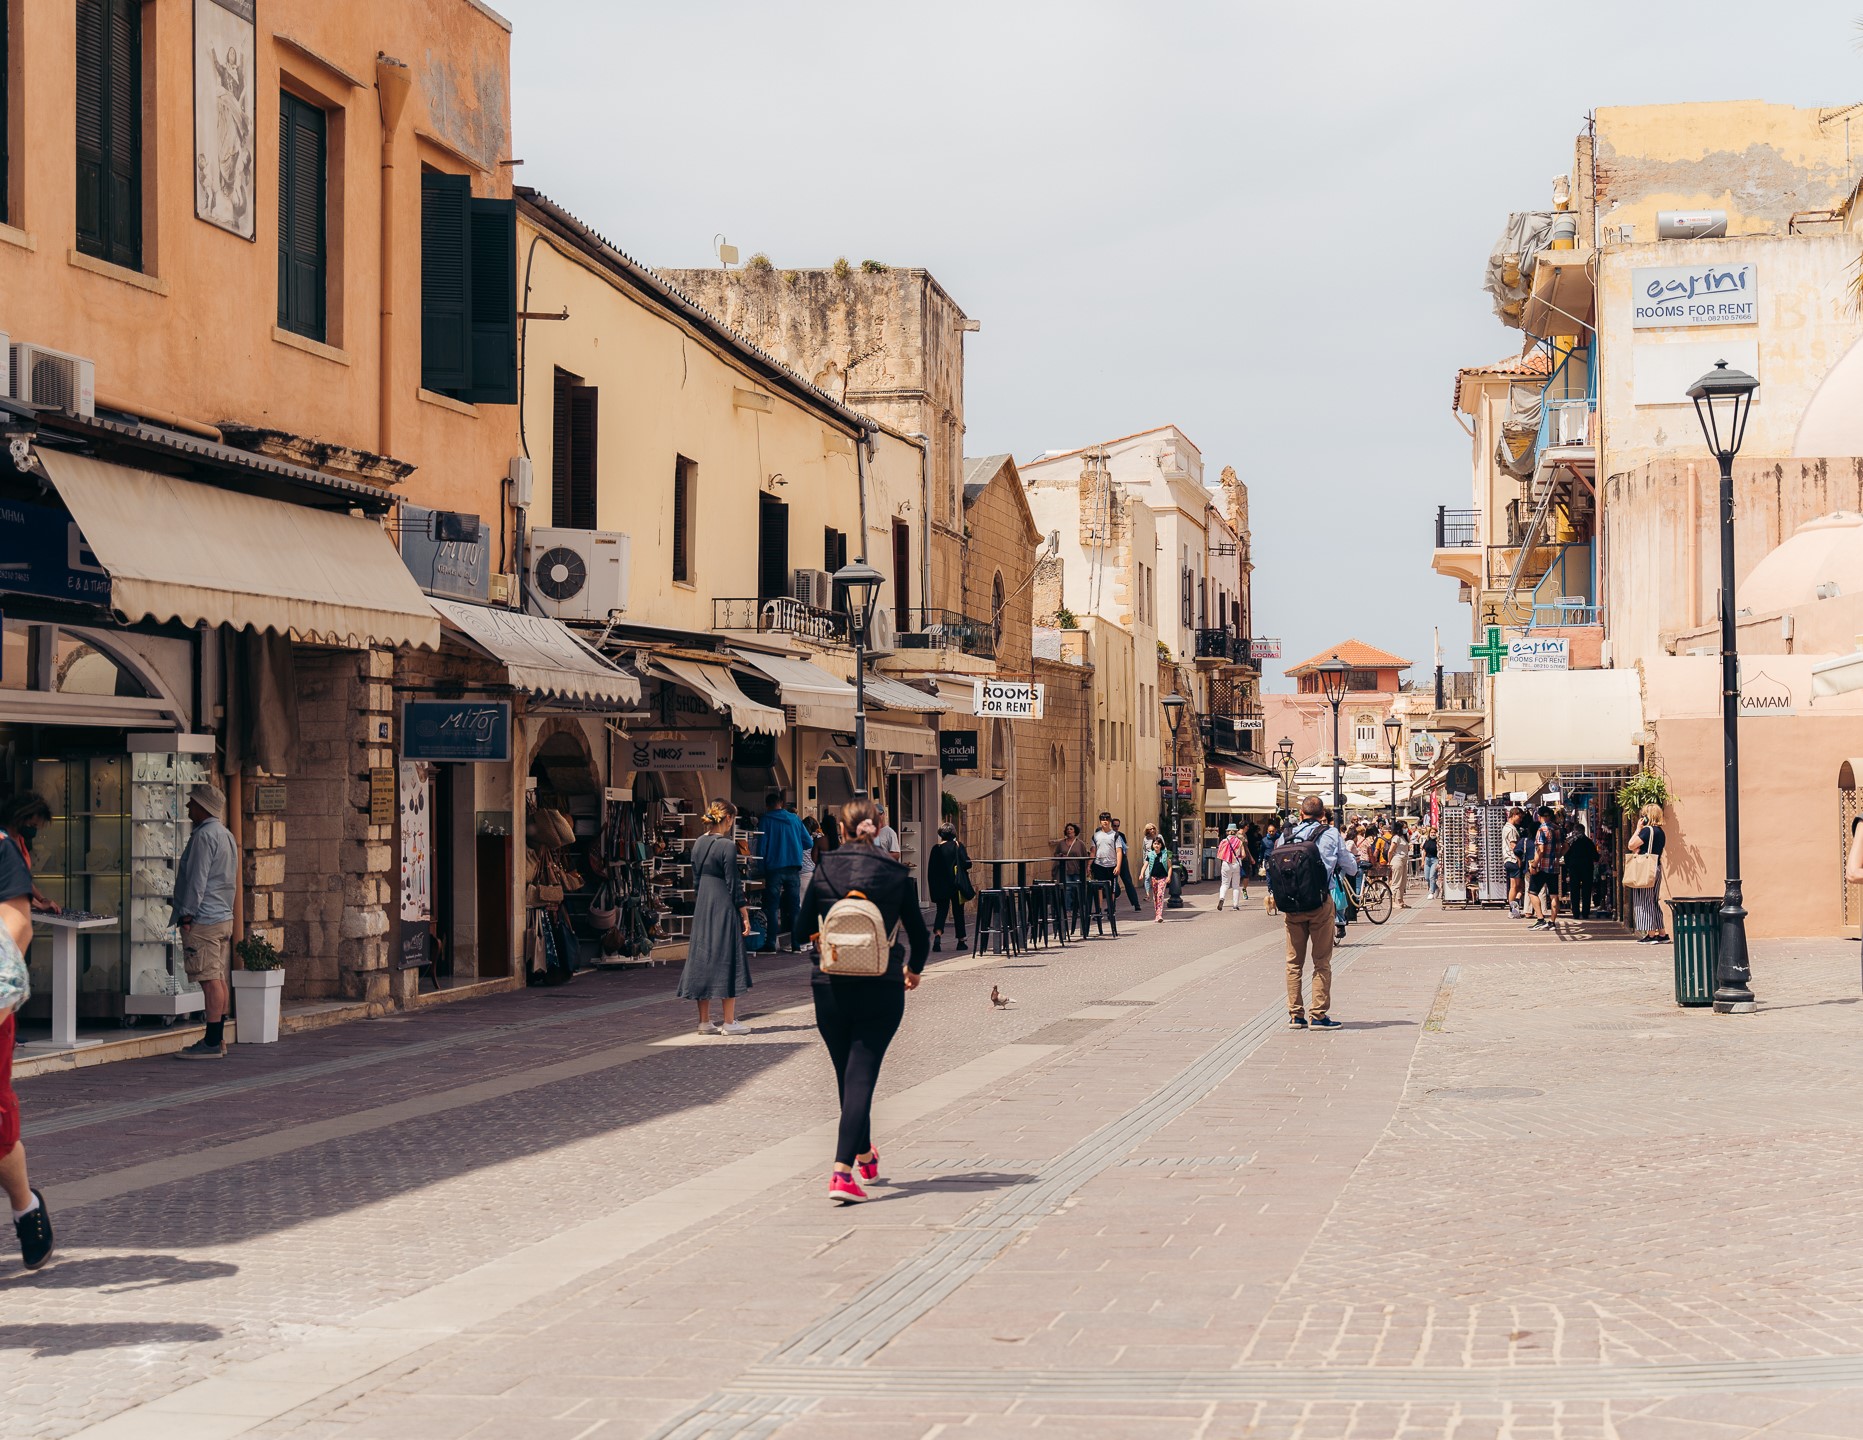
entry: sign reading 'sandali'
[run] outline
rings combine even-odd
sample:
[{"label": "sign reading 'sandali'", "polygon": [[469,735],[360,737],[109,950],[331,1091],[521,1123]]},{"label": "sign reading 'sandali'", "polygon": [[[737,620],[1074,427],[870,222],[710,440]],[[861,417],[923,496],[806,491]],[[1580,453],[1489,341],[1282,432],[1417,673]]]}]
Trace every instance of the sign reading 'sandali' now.
[{"label": "sign reading 'sandali'", "polygon": [[980,679],[977,683],[976,715],[981,718],[1015,719],[1040,717],[1044,686],[1030,682]]},{"label": "sign reading 'sandali'", "polygon": [[1752,263],[1638,268],[1632,271],[1633,329],[1757,324],[1758,268]]}]

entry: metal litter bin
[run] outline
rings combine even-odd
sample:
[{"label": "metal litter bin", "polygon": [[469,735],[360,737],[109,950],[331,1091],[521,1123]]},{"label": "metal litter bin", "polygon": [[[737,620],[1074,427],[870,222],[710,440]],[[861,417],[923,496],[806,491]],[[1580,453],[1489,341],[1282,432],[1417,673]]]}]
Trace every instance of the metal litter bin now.
[{"label": "metal litter bin", "polygon": [[1716,983],[1720,937],[1719,914],[1724,899],[1716,897],[1678,897],[1671,900],[1675,995],[1677,1005],[1685,1007],[1706,1007],[1712,1004]]}]

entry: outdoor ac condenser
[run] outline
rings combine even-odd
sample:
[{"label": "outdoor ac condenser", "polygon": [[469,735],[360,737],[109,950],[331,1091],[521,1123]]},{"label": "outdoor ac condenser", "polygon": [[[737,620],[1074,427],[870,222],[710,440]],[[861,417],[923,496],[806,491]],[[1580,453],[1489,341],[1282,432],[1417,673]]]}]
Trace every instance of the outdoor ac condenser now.
[{"label": "outdoor ac condenser", "polygon": [[11,398],[21,403],[53,407],[74,415],[92,417],[95,413],[95,390],[94,365],[91,360],[26,343],[9,345]]},{"label": "outdoor ac condenser", "polygon": [[531,590],[545,613],[563,621],[606,621],[612,613],[625,611],[629,574],[629,536],[618,532],[542,527],[531,531],[527,558]]}]

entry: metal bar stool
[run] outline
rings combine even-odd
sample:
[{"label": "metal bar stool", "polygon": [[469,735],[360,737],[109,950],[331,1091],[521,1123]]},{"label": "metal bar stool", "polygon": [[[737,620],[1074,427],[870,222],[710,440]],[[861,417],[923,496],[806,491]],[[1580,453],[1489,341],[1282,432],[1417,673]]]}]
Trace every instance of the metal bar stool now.
[{"label": "metal bar stool", "polygon": [[1008,955],[1018,953],[1016,938],[1014,904],[1010,890],[1006,888],[992,888],[978,891],[976,919],[976,952],[981,954],[989,951],[993,934],[998,953]]}]

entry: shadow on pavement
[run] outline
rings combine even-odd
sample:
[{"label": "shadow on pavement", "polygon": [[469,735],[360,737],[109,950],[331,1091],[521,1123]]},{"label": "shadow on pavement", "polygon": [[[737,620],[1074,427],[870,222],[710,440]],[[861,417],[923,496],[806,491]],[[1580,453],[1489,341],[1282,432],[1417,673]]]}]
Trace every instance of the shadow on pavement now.
[{"label": "shadow on pavement", "polygon": [[0,1295],[20,1290],[70,1288],[106,1293],[119,1293],[226,1278],[239,1272],[239,1266],[227,1262],[191,1260],[166,1254],[100,1256],[88,1259],[58,1259],[44,1270],[0,1280]]},{"label": "shadow on pavement", "polygon": [[1341,1028],[1355,1030],[1373,1030],[1386,1028],[1415,1027],[1420,1023],[1412,1018],[1380,1021],[1341,1021]]},{"label": "shadow on pavement", "polygon": [[67,1356],[94,1350],[153,1345],[201,1343],[220,1339],[223,1333],[215,1327],[196,1324],[130,1323],[60,1325],[42,1323],[27,1325],[0,1325],[0,1350],[30,1350],[35,1358]]},{"label": "shadow on pavement", "polygon": [[1013,1187],[1036,1182],[1040,1177],[1034,1174],[984,1171],[939,1176],[932,1178],[882,1182],[885,1193],[873,1196],[873,1201],[901,1198],[918,1193],[931,1193]]}]

